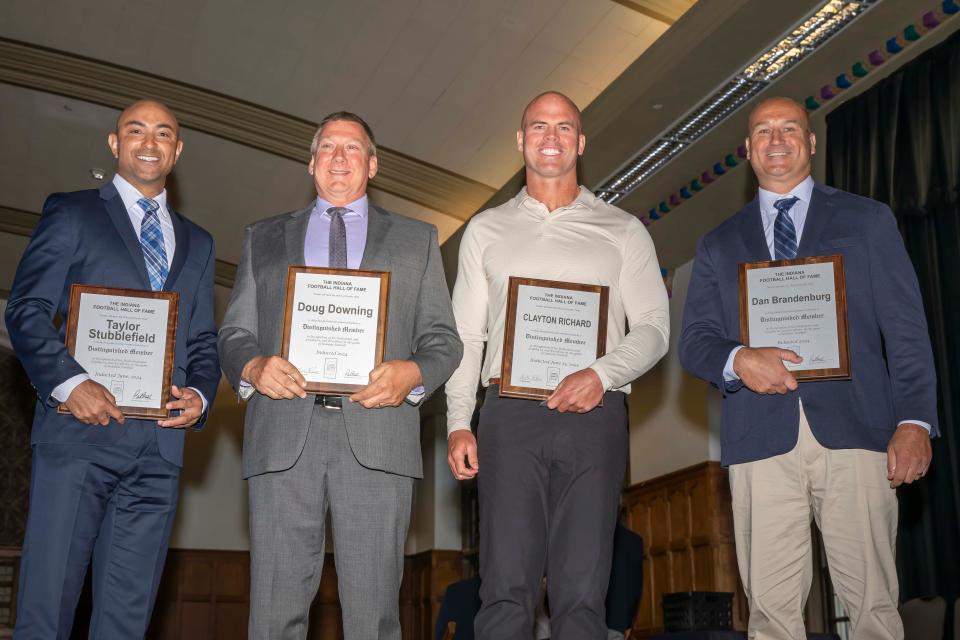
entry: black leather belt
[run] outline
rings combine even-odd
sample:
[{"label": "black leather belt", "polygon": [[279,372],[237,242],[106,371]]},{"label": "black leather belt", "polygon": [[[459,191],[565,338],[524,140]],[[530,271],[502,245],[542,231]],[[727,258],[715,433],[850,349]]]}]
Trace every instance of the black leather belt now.
[{"label": "black leather belt", "polygon": [[342,410],[343,397],[338,395],[327,395],[319,394],[315,396],[315,405],[319,405],[327,409],[338,410]]}]

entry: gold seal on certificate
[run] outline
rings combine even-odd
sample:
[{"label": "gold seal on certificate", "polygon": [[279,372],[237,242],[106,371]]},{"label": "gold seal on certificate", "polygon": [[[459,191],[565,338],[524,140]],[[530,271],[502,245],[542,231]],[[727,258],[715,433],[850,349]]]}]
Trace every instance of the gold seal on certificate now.
[{"label": "gold seal on certificate", "polygon": [[586,368],[605,353],[607,314],[609,289],[603,286],[514,277],[509,279],[501,375],[500,396],[533,399],[546,399],[567,375]]},{"label": "gold seal on certificate", "polygon": [[367,385],[370,371],[382,362],[385,344],[390,278],[389,272],[290,266],[288,272],[282,348],[280,354],[298,369],[307,380],[307,392],[337,395],[350,395]]},{"label": "gold seal on certificate", "polygon": [[[158,420],[170,417],[165,405],[169,399],[178,313],[179,294],[171,292],[113,288],[72,284],[66,334],[68,352],[94,381],[102,385],[112,393],[120,410],[125,416]],[[60,404],[58,412],[67,413],[65,406]]]},{"label": "gold seal on certificate", "polygon": [[777,347],[792,350],[804,359],[800,365],[783,362],[799,381],[851,378],[844,270],[842,256],[837,255],[739,264],[740,331],[742,344],[752,347]]}]

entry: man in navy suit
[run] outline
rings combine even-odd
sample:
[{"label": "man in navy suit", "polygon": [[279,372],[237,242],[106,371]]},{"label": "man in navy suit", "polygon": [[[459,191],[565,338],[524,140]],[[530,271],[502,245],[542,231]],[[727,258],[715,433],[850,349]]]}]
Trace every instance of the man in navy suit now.
[{"label": "man in navy suit", "polygon": [[[163,104],[142,100],[124,110],[107,142],[118,161],[117,175],[100,189],[50,195],[45,203],[42,216],[17,269],[6,312],[6,323],[13,346],[39,396],[32,431],[32,467],[29,510],[22,557],[15,639],[68,638],[88,565],[93,558],[93,607],[90,638],[142,638],[146,632],[165,558],[176,507],[185,428],[200,429],[220,378],[213,310],[214,244],[209,234],[172,210],[166,201],[165,183],[182,149],[177,120]],[[174,355],[169,419],[158,421],[124,418],[111,392],[97,382],[70,356],[63,341],[71,287],[73,283],[179,293],[178,327]],[[69,410],[69,415],[57,414],[60,402]]]},{"label": "man in navy suit", "polygon": [[[750,638],[805,638],[802,611],[812,578],[810,528],[811,512],[822,534],[834,586],[849,616],[854,638],[903,638],[902,625],[897,612],[898,588],[894,555],[897,521],[896,486],[922,478],[931,462],[930,438],[937,436],[936,383],[932,355],[917,279],[888,206],[813,182],[809,174],[816,141],[803,106],[784,97],[763,100],[749,115],[748,155],[759,182],[759,196],[699,241],[683,321],[679,358],[686,369],[719,388],[723,395],[721,462],[729,467],[738,563],[750,606]],[[848,380],[798,382],[783,363],[803,361],[793,350],[751,347],[739,343],[738,265],[745,262],[842,254],[845,268],[851,375]]]}]

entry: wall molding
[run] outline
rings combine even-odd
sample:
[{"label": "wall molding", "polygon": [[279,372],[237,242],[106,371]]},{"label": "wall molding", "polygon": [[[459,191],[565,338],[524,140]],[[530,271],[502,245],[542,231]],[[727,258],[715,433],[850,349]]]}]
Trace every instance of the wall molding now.
[{"label": "wall molding", "polygon": [[[164,102],[175,112],[182,126],[271,154],[305,164],[309,157],[309,146],[316,127],[316,123],[206,89],[135,69],[11,39],[0,38],[0,82],[120,109],[143,97],[153,97]],[[495,188],[380,145],[378,152],[380,166],[378,175],[371,183],[372,187],[461,220],[468,220],[495,192]]]}]

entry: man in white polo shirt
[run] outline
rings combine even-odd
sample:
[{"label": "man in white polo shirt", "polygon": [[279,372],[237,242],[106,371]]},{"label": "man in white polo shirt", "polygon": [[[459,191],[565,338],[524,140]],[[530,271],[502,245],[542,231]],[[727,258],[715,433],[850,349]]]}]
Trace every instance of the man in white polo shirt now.
[{"label": "man in white polo shirt", "polygon": [[[475,622],[479,640],[529,639],[541,577],[548,576],[553,639],[606,639],[604,599],[609,577],[613,538],[628,443],[626,397],[630,382],[648,370],[665,354],[668,344],[668,304],[653,243],[640,220],[606,203],[578,184],[575,164],[585,145],[579,109],[564,95],[550,91],[537,97],[526,107],[516,141],[525,161],[527,186],[506,204],[480,213],[470,221],[462,239],[453,301],[458,331],[465,345],[462,363],[446,385],[448,404],[448,463],[457,480],[478,476],[480,508],[480,563],[482,607]],[[564,377],[546,403],[498,396],[508,280],[512,276],[609,286],[606,354],[588,367]],[[479,445],[470,430],[478,379],[487,389],[479,424]]]}]

